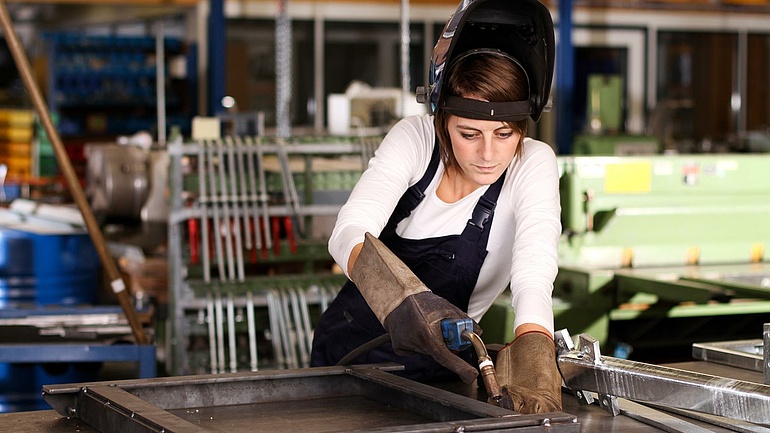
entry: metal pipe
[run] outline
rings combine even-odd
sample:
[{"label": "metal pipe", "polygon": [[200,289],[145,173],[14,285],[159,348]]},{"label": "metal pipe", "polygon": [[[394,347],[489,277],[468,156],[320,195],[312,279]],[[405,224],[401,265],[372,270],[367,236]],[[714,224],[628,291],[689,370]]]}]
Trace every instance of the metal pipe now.
[{"label": "metal pipe", "polygon": [[238,240],[236,248],[240,248],[239,237],[235,236],[234,229],[231,218],[230,205],[230,198],[228,194],[225,169],[225,159],[222,140],[216,140],[217,163],[220,187],[219,194],[219,200],[223,213],[223,234],[225,238],[225,255],[227,263],[228,277],[229,281],[234,281],[236,277],[235,262],[233,246],[234,237]]},{"label": "metal pipe", "polygon": [[224,255],[222,243],[222,237],[220,229],[219,198],[217,193],[216,176],[214,166],[214,143],[208,140],[202,140],[200,145],[205,147],[207,155],[207,164],[210,187],[210,194],[209,201],[211,205],[213,221],[213,235],[220,281],[224,282],[226,279]]},{"label": "metal pipe", "polygon": [[207,212],[207,208],[209,204],[209,200],[206,194],[206,177],[205,160],[204,143],[201,141],[198,145],[198,157],[197,165],[198,171],[199,193],[200,218],[201,224],[201,250],[204,282],[210,283],[210,270],[209,231],[209,224]]},{"label": "metal pipe", "polygon": [[502,398],[502,393],[501,388],[497,382],[495,368],[490,356],[489,356],[484,343],[479,336],[475,333],[466,329],[461,333],[461,337],[470,342],[477,354],[478,359],[478,363],[483,381],[488,394],[491,400],[496,403],[500,402]]},{"label": "metal pipe", "polygon": [[148,340],[132,303],[124,281],[110,253],[105,240],[60,137],[54,125],[41,92],[34,77],[27,57],[15,31],[4,0],[0,0],[0,21],[7,44],[42,124],[50,140],[60,170],[66,181],[70,192],[83,217],[85,225],[104,268],[111,287],[117,298],[123,311],[126,316],[137,344],[142,345],[148,344]]}]

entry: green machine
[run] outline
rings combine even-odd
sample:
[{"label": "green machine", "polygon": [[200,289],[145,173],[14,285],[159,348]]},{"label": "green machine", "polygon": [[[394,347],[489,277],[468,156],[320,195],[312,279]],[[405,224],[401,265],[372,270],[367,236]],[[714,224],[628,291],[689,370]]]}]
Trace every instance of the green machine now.
[{"label": "green machine", "polygon": [[[661,357],[690,356],[692,342],[758,338],[770,314],[770,184],[770,154],[692,154],[687,155],[614,156],[577,156],[560,158],[563,236],[561,241],[559,271],[554,287],[554,305],[556,329],[567,328],[574,334],[586,332],[600,340],[606,353],[649,361]],[[508,299],[503,295],[482,322],[486,340],[510,341],[513,316]]]}]

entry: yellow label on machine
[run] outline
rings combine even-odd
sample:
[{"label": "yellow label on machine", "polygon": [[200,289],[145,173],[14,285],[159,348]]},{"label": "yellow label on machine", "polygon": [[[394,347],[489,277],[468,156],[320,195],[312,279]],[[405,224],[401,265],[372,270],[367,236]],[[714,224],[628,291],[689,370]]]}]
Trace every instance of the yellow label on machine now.
[{"label": "yellow label on machine", "polygon": [[607,193],[646,193],[651,190],[652,168],[650,161],[642,161],[644,162],[625,163],[609,164],[606,166],[604,182],[604,191]]}]

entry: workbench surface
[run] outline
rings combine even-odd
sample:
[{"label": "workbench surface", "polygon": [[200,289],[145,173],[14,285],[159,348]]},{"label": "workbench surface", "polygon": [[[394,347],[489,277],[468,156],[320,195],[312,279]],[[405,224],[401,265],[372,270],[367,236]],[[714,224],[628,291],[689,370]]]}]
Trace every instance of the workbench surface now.
[{"label": "workbench surface", "polygon": [[[623,415],[614,417],[596,405],[583,406],[579,405],[575,396],[565,393],[563,397],[564,412],[577,416],[583,433],[606,432],[640,433],[651,432],[659,432],[665,430]],[[4,414],[0,414],[0,425],[3,432],[15,433],[88,433],[97,431],[76,419],[63,417],[53,410],[22,412]],[[745,380],[761,381],[761,373],[754,372],[702,362],[693,362],[669,365],[673,367]],[[482,398],[476,396],[477,386],[459,383],[442,385],[441,388],[473,398]],[[697,431],[698,427],[715,432],[727,432],[731,430],[688,418],[672,415],[676,418],[691,423]],[[310,431],[340,431],[327,424],[315,424]],[[215,424],[206,425],[199,421],[199,425],[212,431],[220,431]],[[287,411],[286,418],[291,418],[292,406],[283,406],[280,410]],[[246,431],[252,431],[255,426],[259,425],[259,420],[255,420]]]}]

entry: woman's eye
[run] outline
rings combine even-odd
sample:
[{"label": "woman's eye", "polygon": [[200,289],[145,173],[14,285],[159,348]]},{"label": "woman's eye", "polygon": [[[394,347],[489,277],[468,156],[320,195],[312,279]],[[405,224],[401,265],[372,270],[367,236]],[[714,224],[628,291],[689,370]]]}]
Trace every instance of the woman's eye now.
[{"label": "woman's eye", "polygon": [[477,135],[477,134],[464,133],[460,135],[463,137],[461,138],[468,140],[474,139]]},{"label": "woman's eye", "polygon": [[501,132],[497,134],[499,138],[504,139],[506,139],[510,138],[513,134],[513,132]]}]

